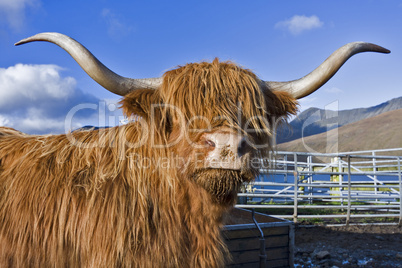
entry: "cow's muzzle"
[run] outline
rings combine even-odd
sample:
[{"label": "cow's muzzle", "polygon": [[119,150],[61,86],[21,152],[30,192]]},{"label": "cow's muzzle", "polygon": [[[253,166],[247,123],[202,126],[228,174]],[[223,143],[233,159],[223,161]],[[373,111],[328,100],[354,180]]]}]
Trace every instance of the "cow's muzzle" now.
[{"label": "cow's muzzle", "polygon": [[206,134],[205,137],[208,141],[211,141],[214,145],[213,149],[207,154],[205,161],[205,168],[223,169],[240,170],[244,168],[247,163],[253,148],[248,139],[244,136],[237,133],[227,132],[216,132],[214,133]]}]

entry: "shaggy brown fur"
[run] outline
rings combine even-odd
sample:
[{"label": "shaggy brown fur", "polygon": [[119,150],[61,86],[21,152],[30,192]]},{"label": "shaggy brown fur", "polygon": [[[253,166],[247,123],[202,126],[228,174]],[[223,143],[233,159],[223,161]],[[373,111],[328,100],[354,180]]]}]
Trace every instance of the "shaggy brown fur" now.
[{"label": "shaggy brown fur", "polygon": [[[136,117],[136,121],[124,126],[100,130],[76,132],[65,135],[30,136],[8,128],[0,128],[0,267],[220,267],[224,265],[227,250],[220,235],[223,214],[234,203],[239,186],[253,178],[255,171],[245,164],[242,171],[206,170],[197,164],[196,158],[205,156],[207,149],[203,148],[193,149],[191,143],[202,144],[204,131],[217,131],[223,126],[246,131],[243,123],[250,119],[248,128],[252,127],[257,134],[252,139],[263,141],[269,136],[269,117],[296,113],[296,101],[285,94],[262,93],[258,80],[253,73],[230,63],[220,63],[216,60],[211,63],[190,64],[166,73],[162,87],[157,91],[143,90],[130,93],[122,101],[122,109],[128,117]],[[169,104],[169,107],[159,107],[152,112],[152,104]],[[188,134],[191,140],[181,139],[183,132]],[[194,116],[201,116],[204,120],[190,120]],[[187,129],[199,129],[195,134]],[[158,145],[174,144],[168,147]]]}]

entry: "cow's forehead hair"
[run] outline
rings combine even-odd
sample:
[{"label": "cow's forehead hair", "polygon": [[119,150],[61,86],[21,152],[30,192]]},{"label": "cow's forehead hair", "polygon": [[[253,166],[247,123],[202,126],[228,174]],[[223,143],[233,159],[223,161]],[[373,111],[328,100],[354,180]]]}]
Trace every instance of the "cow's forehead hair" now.
[{"label": "cow's forehead hair", "polygon": [[239,122],[241,118],[247,120],[252,119],[252,128],[264,130],[269,128],[265,120],[267,113],[264,95],[260,88],[260,81],[254,73],[235,64],[230,62],[220,62],[216,58],[212,63],[204,62],[187,64],[165,73],[162,85],[159,89],[161,98],[164,103],[171,105],[180,111],[188,122],[191,118],[200,117],[206,118],[212,121],[218,118],[224,118],[229,125],[234,128],[239,128]]}]

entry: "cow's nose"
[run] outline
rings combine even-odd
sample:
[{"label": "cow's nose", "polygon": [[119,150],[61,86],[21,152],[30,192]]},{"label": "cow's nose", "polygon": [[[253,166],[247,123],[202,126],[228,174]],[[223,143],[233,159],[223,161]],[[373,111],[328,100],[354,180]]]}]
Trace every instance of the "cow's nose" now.
[{"label": "cow's nose", "polygon": [[248,140],[244,137],[240,140],[237,150],[238,156],[241,157],[246,154],[250,152],[251,152],[252,148],[250,145]]}]

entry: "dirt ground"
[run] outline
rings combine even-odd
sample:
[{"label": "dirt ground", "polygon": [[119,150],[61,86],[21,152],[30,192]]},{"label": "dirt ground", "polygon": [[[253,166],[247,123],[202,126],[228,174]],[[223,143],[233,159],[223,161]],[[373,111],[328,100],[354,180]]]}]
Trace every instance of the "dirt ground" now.
[{"label": "dirt ground", "polygon": [[376,267],[388,267],[393,268],[398,267],[402,268],[402,228],[395,225],[353,225],[349,226],[326,227],[320,226],[309,227],[297,226],[295,229],[295,267]]}]

